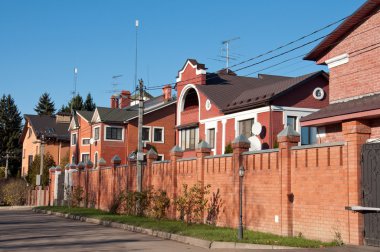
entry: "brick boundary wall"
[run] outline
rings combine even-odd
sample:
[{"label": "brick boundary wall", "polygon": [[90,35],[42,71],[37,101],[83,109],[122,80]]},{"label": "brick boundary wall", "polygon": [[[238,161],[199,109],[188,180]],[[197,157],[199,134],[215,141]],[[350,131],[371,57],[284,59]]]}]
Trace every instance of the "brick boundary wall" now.
[{"label": "brick boundary wall", "polygon": [[[218,226],[238,227],[239,199],[239,179],[238,170],[241,165],[245,168],[243,183],[243,223],[245,228],[287,236],[299,236],[326,241],[332,241],[340,236],[345,243],[358,245],[363,244],[363,215],[344,210],[346,206],[361,205],[360,190],[361,190],[360,179],[361,170],[360,163],[360,155],[361,147],[370,136],[370,129],[358,120],[343,123],[344,142],[304,146],[298,146],[299,135],[287,127],[278,135],[279,149],[248,152],[249,144],[243,136],[237,137],[233,143],[233,154],[211,156],[211,150],[205,142],[201,142],[194,158],[183,158],[183,152],[177,145],[171,150],[170,160],[156,161],[158,154],[151,150],[147,154],[147,161],[143,169],[143,188],[151,186],[155,189],[162,189],[166,191],[171,200],[175,200],[181,192],[183,182],[190,186],[198,182],[204,185],[211,184],[211,193],[220,190],[222,205],[217,222]],[[131,161],[123,167],[115,156],[111,161],[112,167],[104,167],[105,162],[99,161],[99,167],[93,168],[89,166],[78,168],[71,172],[72,186],[81,186],[84,190],[87,199],[83,206],[94,207],[104,210],[109,210],[115,197],[125,190],[134,190],[136,186],[136,163]],[[51,182],[50,197],[54,194],[55,171],[51,168],[50,177]],[[173,206],[169,211],[169,218],[179,217]]]}]

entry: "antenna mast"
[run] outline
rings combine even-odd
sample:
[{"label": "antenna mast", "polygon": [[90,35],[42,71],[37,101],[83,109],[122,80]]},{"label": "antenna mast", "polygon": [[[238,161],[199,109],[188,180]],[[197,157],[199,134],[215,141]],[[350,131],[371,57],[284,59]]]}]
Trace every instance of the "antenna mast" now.
[{"label": "antenna mast", "polygon": [[135,88],[137,91],[137,65],[138,49],[138,34],[139,20],[136,20],[135,23],[135,73],[134,80]]},{"label": "antenna mast", "polygon": [[74,67],[74,78],[73,82],[74,87],[72,88],[74,88],[72,92],[72,99],[70,103],[70,110],[73,115],[73,108],[72,110],[73,105],[73,101],[75,96],[77,93],[77,85],[78,71],[77,67]]},{"label": "antenna mast", "polygon": [[230,58],[229,47],[230,42],[236,40],[240,39],[240,37],[236,37],[234,38],[223,41],[222,40],[222,44],[226,46],[226,71],[228,74],[229,70],[229,62]]}]

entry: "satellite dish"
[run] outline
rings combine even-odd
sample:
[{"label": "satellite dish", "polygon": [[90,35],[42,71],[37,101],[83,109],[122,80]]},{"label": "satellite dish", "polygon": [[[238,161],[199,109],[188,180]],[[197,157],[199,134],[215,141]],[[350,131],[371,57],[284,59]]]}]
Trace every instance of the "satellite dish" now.
[{"label": "satellite dish", "polygon": [[90,140],[90,144],[94,144],[95,141],[92,137]]},{"label": "satellite dish", "polygon": [[262,126],[259,122],[255,122],[252,126],[251,130],[254,135],[256,136],[260,134],[262,130]]},{"label": "satellite dish", "polygon": [[255,151],[260,150],[262,149],[262,145],[260,139],[256,136],[252,136],[249,138],[247,139],[251,142],[251,146],[249,150],[250,151]]}]

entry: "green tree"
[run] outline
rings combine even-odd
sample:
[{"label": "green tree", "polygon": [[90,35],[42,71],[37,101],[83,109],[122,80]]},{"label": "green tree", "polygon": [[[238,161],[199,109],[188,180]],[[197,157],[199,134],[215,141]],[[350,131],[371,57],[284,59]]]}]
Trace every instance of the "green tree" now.
[{"label": "green tree", "polygon": [[69,113],[71,112],[70,109],[71,108],[66,105],[62,105],[58,112],[62,112]]},{"label": "green tree", "polygon": [[6,162],[5,158],[7,151],[10,155],[9,164],[9,171],[12,176],[16,176],[19,169],[21,165],[21,147],[19,143],[19,138],[21,134],[22,122],[22,118],[15,103],[13,98],[9,95],[3,95],[0,101],[0,167],[3,166],[4,167]]},{"label": "green tree", "polygon": [[41,95],[41,96],[38,103],[34,109],[37,113],[39,115],[53,115],[55,112],[56,111],[54,102],[52,101],[50,96],[49,93],[46,92]]},{"label": "green tree", "polygon": [[83,110],[84,105],[83,103],[83,99],[78,93],[77,95],[73,97],[69,104],[69,108],[73,109],[74,110]]},{"label": "green tree", "polygon": [[93,99],[90,93],[88,93],[88,94],[85,101],[83,105],[84,109],[85,110],[90,111],[94,111],[96,107],[96,105],[93,101]]},{"label": "green tree", "polygon": [[[40,174],[40,165],[41,159],[40,155],[35,155],[31,166],[31,169],[28,170],[27,181],[31,184],[35,186],[36,184],[36,175]],[[56,165],[52,155],[48,152],[44,154],[43,174],[42,177],[42,184],[43,186],[47,186],[49,181],[49,168]]]}]

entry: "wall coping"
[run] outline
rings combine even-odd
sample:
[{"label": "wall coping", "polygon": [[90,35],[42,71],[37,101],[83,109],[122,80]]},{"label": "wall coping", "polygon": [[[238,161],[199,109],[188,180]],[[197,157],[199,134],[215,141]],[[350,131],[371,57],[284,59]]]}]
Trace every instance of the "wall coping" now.
[{"label": "wall coping", "polygon": [[161,161],[154,161],[151,163],[155,164],[166,163],[170,163],[170,160],[163,160]]},{"label": "wall coping", "polygon": [[103,168],[99,168],[102,170],[112,169],[112,167],[101,167]]},{"label": "wall coping", "polygon": [[290,149],[294,150],[299,150],[303,149],[318,148],[327,147],[342,146],[346,145],[346,142],[342,141],[340,142],[334,142],[330,143],[316,144],[300,146],[295,146]]},{"label": "wall coping", "polygon": [[185,158],[179,159],[176,161],[190,161],[198,159],[194,157],[190,157],[192,158]]},{"label": "wall coping", "polygon": [[279,152],[279,149],[277,148],[275,149],[267,149],[263,150],[251,151],[243,152],[242,155],[260,154],[265,153]]},{"label": "wall coping", "polygon": [[224,154],[220,155],[216,155],[210,156],[206,156],[205,159],[220,158],[227,157],[231,157],[234,155],[232,154]]}]

